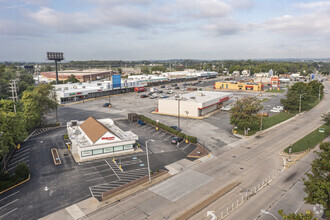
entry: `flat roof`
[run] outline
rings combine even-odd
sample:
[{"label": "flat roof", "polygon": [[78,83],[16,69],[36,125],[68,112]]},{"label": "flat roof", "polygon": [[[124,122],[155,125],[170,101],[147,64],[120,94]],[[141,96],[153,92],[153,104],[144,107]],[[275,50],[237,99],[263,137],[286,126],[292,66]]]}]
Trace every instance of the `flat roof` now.
[{"label": "flat roof", "polygon": [[[232,96],[232,93],[227,92],[209,91],[196,91],[191,93],[181,94],[179,97],[181,98],[181,101],[189,101],[194,102],[203,103],[211,101],[215,99],[219,99]],[[179,96],[173,96],[173,97],[168,98],[168,100],[175,100],[177,99],[175,98]]]},{"label": "flat roof", "polygon": [[[107,72],[109,73],[113,70],[97,69],[91,69],[89,70],[81,70],[83,71],[75,70],[68,70],[58,71],[59,76],[62,75],[68,76],[73,75],[87,75],[103,73],[107,73]],[[51,71],[47,72],[43,72],[41,73],[46,73],[55,74],[55,71]]]}]

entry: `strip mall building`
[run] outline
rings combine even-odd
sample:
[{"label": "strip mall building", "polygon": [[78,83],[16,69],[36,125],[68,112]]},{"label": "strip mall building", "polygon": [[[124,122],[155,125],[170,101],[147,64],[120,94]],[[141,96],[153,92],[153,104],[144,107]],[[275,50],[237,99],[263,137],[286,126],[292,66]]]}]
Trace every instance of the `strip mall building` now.
[{"label": "strip mall building", "polygon": [[205,91],[197,91],[199,92],[194,92],[183,94],[179,97],[171,97],[167,99],[158,99],[158,113],[161,114],[171,115],[178,116],[178,113],[180,116],[193,117],[200,117],[205,115],[211,112],[221,108],[223,105],[227,104],[232,97],[232,93],[221,92]]},{"label": "strip mall building", "polygon": [[94,159],[102,157],[106,157],[118,154],[126,153],[134,151],[134,146],[139,137],[130,131],[124,131],[117,127],[111,119],[101,119],[97,120],[90,116],[86,121],[77,121],[73,120],[67,123],[67,130],[70,141],[71,139],[71,144],[70,149],[76,161],[81,161]]},{"label": "strip mall building", "polygon": [[214,86],[214,89],[217,90],[245,90],[262,91],[263,89],[263,85],[260,83],[249,83],[231,82],[216,82]]}]

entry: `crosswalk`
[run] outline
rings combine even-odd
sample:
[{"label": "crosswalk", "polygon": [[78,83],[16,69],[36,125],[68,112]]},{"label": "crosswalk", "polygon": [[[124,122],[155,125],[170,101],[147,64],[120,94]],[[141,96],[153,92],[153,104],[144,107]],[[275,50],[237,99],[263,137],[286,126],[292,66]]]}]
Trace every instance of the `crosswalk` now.
[{"label": "crosswalk", "polygon": [[[115,188],[128,183],[145,176],[148,174],[148,168],[144,166],[138,169],[131,170],[125,171],[120,170],[118,165],[116,164],[111,160],[110,161],[106,161],[109,166],[113,172],[114,172],[118,179],[114,181],[107,183],[100,184],[89,187],[92,196],[96,198],[101,201],[102,197],[102,193],[103,193]],[[136,162],[129,161],[131,162],[126,162],[121,164],[121,166],[128,166],[134,164],[136,164]],[[136,161],[139,162],[139,160]]]}]

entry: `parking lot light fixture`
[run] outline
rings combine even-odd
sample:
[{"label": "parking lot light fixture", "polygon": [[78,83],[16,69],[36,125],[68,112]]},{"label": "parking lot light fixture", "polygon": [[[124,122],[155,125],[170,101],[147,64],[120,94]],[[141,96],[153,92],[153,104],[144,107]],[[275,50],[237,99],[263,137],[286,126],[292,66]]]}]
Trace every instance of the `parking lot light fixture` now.
[{"label": "parking lot light fixture", "polygon": [[304,93],[302,94],[300,94],[299,98],[300,96],[299,103],[299,115],[301,112],[301,99],[304,94],[306,94],[308,93]]},{"label": "parking lot light fixture", "polygon": [[160,128],[158,126],[159,120],[156,120],[157,124],[156,129],[157,130]]},{"label": "parking lot light fixture", "polygon": [[151,173],[149,160],[148,149],[148,142],[152,141],[153,142],[155,141],[152,139],[150,139],[145,142],[146,148],[147,161],[148,171],[149,180],[149,184],[151,184]]},{"label": "parking lot light fixture", "polygon": [[187,123],[186,136],[186,143],[190,142],[188,140],[188,122],[189,120],[188,119],[189,111],[185,111],[185,112],[187,115],[186,120],[187,118]]},{"label": "parking lot light fixture", "polygon": [[260,133],[262,131],[263,121],[264,109],[265,107],[269,107],[271,105],[267,105],[262,107],[261,119],[260,128]]}]

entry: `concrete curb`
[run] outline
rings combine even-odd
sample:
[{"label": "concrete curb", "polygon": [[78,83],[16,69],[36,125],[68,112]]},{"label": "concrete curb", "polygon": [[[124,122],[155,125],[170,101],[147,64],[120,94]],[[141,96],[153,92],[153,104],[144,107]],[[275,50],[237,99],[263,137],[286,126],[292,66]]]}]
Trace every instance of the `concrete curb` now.
[{"label": "concrete curb", "polygon": [[21,182],[13,186],[11,186],[11,187],[0,192],[0,194],[4,193],[22,184],[30,180],[30,174],[29,177],[25,180],[24,180]]}]

